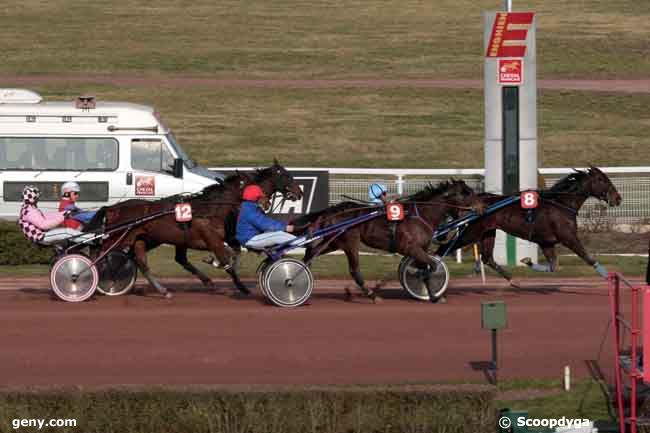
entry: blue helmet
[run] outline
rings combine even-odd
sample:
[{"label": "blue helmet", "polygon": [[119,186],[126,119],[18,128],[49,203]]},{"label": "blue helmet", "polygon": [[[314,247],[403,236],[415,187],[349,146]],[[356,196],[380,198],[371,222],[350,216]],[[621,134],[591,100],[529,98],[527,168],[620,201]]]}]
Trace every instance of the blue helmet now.
[{"label": "blue helmet", "polygon": [[386,185],[379,183],[374,183],[369,185],[368,192],[368,196],[370,201],[374,203],[382,203],[382,196],[387,193]]}]

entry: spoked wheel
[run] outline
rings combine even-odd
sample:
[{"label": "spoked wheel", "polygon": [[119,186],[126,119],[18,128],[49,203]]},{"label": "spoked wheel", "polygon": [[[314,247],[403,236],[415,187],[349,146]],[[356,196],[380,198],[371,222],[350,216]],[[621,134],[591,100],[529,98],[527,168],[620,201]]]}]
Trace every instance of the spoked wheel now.
[{"label": "spoked wheel", "polygon": [[96,264],[99,274],[99,283],[97,289],[100,293],[110,296],[116,296],[125,294],[131,290],[135,283],[137,278],[137,268],[133,259],[126,254],[120,251],[110,251],[105,257]]},{"label": "spoked wheel", "polygon": [[69,254],[60,257],[53,265],[50,274],[50,279],[53,291],[61,299],[68,302],[81,302],[90,298],[94,293],[97,288],[99,277],[97,269],[89,258],[83,255],[77,254]]},{"label": "spoked wheel", "polygon": [[272,259],[266,258],[268,259],[263,260],[258,266],[256,273],[257,277],[257,284],[261,292],[266,296],[267,296],[266,289],[265,291],[263,279],[267,266],[272,263]]},{"label": "spoked wheel", "polygon": [[267,265],[262,273],[262,282],[261,286],[267,298],[273,303],[278,306],[285,307],[296,307],[301,305],[306,302],[309,298],[313,289],[313,276],[310,269],[300,260],[288,258],[283,258]]},{"label": "spoked wheel", "polygon": [[437,256],[429,256],[435,263],[435,269],[429,266],[423,267],[418,267],[416,260],[410,257],[404,257],[401,261],[398,269],[400,284],[413,298],[424,301],[429,301],[430,298],[426,283],[427,279],[434,295],[434,301],[439,300],[444,294],[447,288],[449,280],[449,271],[443,260]]}]

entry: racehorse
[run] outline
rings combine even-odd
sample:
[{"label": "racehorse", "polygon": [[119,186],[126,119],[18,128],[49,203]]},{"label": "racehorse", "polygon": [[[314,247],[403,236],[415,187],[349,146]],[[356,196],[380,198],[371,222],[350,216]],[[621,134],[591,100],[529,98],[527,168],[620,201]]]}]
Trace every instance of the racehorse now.
[{"label": "racehorse", "polygon": [[[435,186],[429,185],[419,192],[397,200],[403,207],[406,216],[401,222],[391,222],[383,215],[369,221],[350,228],[330,238],[308,246],[303,260],[308,263],[316,256],[341,249],[345,252],[348,262],[350,274],[362,292],[374,301],[378,297],[374,290],[367,288],[359,266],[359,251],[361,242],[372,248],[393,252],[412,257],[424,266],[429,265],[435,270],[436,265],[428,255],[427,250],[430,246],[434,229],[452,209],[468,209],[473,208],[481,212],[484,206],[476,193],[462,181],[451,180]],[[294,223],[298,227],[310,224],[310,230],[320,228],[366,214],[381,207],[346,201],[318,212],[298,218]],[[431,296],[432,302],[436,302],[438,298]]]},{"label": "racehorse", "polygon": [[[538,207],[527,215],[527,211],[521,207],[518,201],[488,216],[483,217],[469,226],[454,246],[456,248],[479,242],[483,263],[493,269],[513,285],[511,274],[495,262],[493,255],[497,228],[512,235],[538,244],[547,260],[549,265],[532,264],[529,258],[521,260],[536,271],[553,272],[557,269],[557,258],[555,247],[558,243],[570,249],[598,272],[603,277],[607,276],[605,268],[588,254],[577,235],[578,228],[576,218],[581,207],[588,198],[592,197],[605,202],[611,207],[621,205],[622,198],[608,176],[596,167],[591,166],[587,171],[579,170],[564,177],[549,189],[540,191]],[[507,196],[488,194],[480,194],[482,200],[488,205],[498,202]],[[444,254],[448,245],[441,245],[436,254]]]},{"label": "racehorse", "polygon": [[[168,197],[157,201],[130,200],[100,209],[97,215],[89,225],[89,230],[105,217],[105,228],[109,229],[124,223],[159,213],[164,214],[141,224],[135,224],[130,230],[116,234],[102,244],[102,253],[110,248],[127,249],[133,252],[136,264],[146,278],[159,292],[167,297],[172,295],[151,275],[147,262],[146,252],[162,244],[176,245],[176,261],[187,270],[196,276],[208,287],[214,287],[210,278],[191,264],[187,258],[187,248],[211,251],[224,269],[231,277],[238,290],[246,295],[250,293],[247,287],[241,282],[237,270],[237,266],[233,266],[233,258],[238,255],[241,249],[234,236],[235,226],[243,188],[249,183],[257,183],[269,197],[275,193],[281,193],[284,199],[296,200],[302,197],[302,191],[289,172],[275,160],[273,165],[267,168],[258,170],[251,176],[239,172],[226,178],[223,183],[208,186],[199,193],[186,197],[180,195]],[[184,223],[178,223],[175,218],[174,209],[178,202],[188,202],[192,208],[192,221]]]}]

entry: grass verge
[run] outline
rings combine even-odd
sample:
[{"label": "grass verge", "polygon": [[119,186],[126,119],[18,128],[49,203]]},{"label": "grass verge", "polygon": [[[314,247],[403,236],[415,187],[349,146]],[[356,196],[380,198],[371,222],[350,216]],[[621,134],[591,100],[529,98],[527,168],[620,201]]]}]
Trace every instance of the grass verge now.
[{"label": "grass verge", "polygon": [[222,433],[387,432],[414,432],[474,433],[481,431],[491,431],[496,421],[493,406],[494,390],[484,386],[455,387],[415,386],[407,387],[326,388],[271,391],[198,391],[169,391],[163,390],[90,392],[78,391],[51,393],[0,393],[0,433],[13,431],[11,422],[15,419],[77,419],[77,427],[40,430],[46,432],[113,432]]},{"label": "grass verge", "polygon": [[[508,268],[516,277],[520,277],[524,283],[526,277],[564,278],[569,277],[593,277],[597,276],[594,270],[576,257],[560,257],[560,270],[554,273],[537,273],[523,267]],[[362,255],[361,260],[361,270],[367,280],[397,280],[397,269],[402,256],[394,255]],[[174,261],[174,248],[170,246],[161,246],[147,255],[153,275],[160,277],[187,277],[191,275]],[[329,255],[318,258],[313,264],[312,268],[315,278],[337,278],[350,279],[350,283],[353,284],[348,272],[347,260],[344,255]],[[597,256],[598,260],[609,270],[618,271],[629,277],[636,277],[644,275],[648,258],[642,257]],[[0,277],[21,276],[47,276],[49,272],[49,265],[24,265],[22,266],[0,266]],[[446,258],[452,279],[455,278],[474,275],[478,284],[480,279],[474,272],[471,257],[466,255],[463,263],[459,264],[452,258]],[[213,278],[229,278],[226,273],[203,263],[201,259],[209,256],[208,252],[190,251],[188,257],[193,264]],[[243,253],[241,275],[247,278],[255,277],[256,268],[265,257],[252,253]],[[486,268],[487,276],[497,276],[497,274]]]},{"label": "grass verge", "polygon": [[[288,166],[352,167],[467,168],[484,167],[483,93],[479,90],[426,89],[223,89],[118,88],[107,86],[62,86],[37,87],[47,100],[73,98],[83,92],[94,93],[101,100],[120,100],[153,105],[173,129],[185,150],[203,166],[265,165],[275,157]],[[640,161],[650,160],[650,138],[646,132],[650,125],[647,108],[650,104],[650,94],[610,94],[570,91],[541,91],[539,99],[539,166],[544,167],[584,166],[590,164],[605,166],[638,166]]]},{"label": "grass verge", "polygon": [[[480,78],[483,47],[483,11],[500,9],[501,4],[492,0],[440,0],[436,2],[405,0],[400,2],[368,1],[307,2],[302,0],[275,0],[271,2],[253,2],[194,0],[191,8],[179,0],[160,0],[154,5],[145,1],[120,0],[97,2],[24,0],[6,2],[0,17],[5,53],[0,72],[17,74],[83,72],[169,74],[187,74],[265,78],[355,77],[372,75],[381,77],[428,76],[455,78]],[[605,0],[529,0],[517,2],[516,9],[538,11],[538,65],[541,76],[646,76],[650,66],[647,41],[650,37],[650,29],[647,25],[650,9],[645,1],[619,0],[614,8]]]}]

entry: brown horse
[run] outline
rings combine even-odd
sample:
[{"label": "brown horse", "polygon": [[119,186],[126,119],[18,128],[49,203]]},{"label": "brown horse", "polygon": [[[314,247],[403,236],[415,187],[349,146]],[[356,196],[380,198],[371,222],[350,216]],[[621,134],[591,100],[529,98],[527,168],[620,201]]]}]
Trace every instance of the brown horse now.
[{"label": "brown horse", "polygon": [[[361,242],[372,248],[397,253],[415,258],[417,261],[435,268],[436,264],[432,261],[427,252],[431,242],[433,230],[452,209],[462,208],[466,209],[475,208],[481,213],[484,205],[474,191],[463,182],[451,180],[435,187],[430,185],[417,193],[398,200],[403,206],[406,217],[400,222],[390,222],[383,215],[362,224],[350,228],[339,234],[315,244],[308,244],[303,261],[309,262],[316,256],[338,250],[343,250],[348,260],[350,274],[364,294],[374,300],[378,296],[373,290],[367,288],[359,266],[359,251]],[[342,202],[325,210],[307,215],[296,220],[295,224],[299,226],[311,223],[311,229],[320,228],[360,216],[376,210],[378,206],[370,206],[353,202]],[[431,296],[432,302],[436,302],[438,298]]]},{"label": "brown horse", "polygon": [[[207,250],[213,253],[221,267],[229,274],[238,290],[246,294],[250,293],[239,277],[232,260],[242,250],[234,237],[234,230],[243,187],[251,183],[257,183],[269,196],[277,192],[292,200],[302,198],[302,192],[289,172],[275,161],[271,167],[259,170],[252,176],[240,173],[227,177],[223,183],[209,186],[199,193],[188,197],[174,196],[157,201],[131,200],[104,208],[98,214],[94,220],[101,220],[105,214],[105,230],[151,215],[163,213],[162,215],[143,223],[134,225],[128,232],[118,232],[102,244],[102,251],[114,248],[132,251],[136,264],[148,281],[161,293],[168,297],[172,295],[151,275],[147,262],[146,252],[163,244],[176,245],[176,261],[202,281],[207,287],[214,287],[210,278],[191,264],[187,258],[187,248]],[[174,209],[178,202],[189,202],[192,207],[192,222],[178,223],[175,218]]]},{"label": "brown horse", "polygon": [[[513,284],[511,274],[495,262],[493,255],[497,228],[510,234],[537,244],[541,247],[544,255],[549,265],[532,264],[529,258],[521,260],[536,271],[552,272],[557,269],[557,258],[555,247],[558,243],[567,247],[595,269],[601,276],[606,277],[606,271],[598,262],[587,253],[577,235],[578,228],[576,218],[581,207],[590,196],[607,203],[611,206],[619,206],[622,200],[621,196],[606,174],[596,167],[591,167],[586,171],[578,170],[565,177],[548,190],[540,191],[538,208],[529,213],[521,207],[518,201],[471,224],[453,248],[457,248],[474,243],[480,242],[483,263],[490,267]],[[493,204],[505,198],[505,196],[481,193],[481,197],[487,205]],[[436,253],[444,255],[448,249],[448,245],[442,245]]]}]

